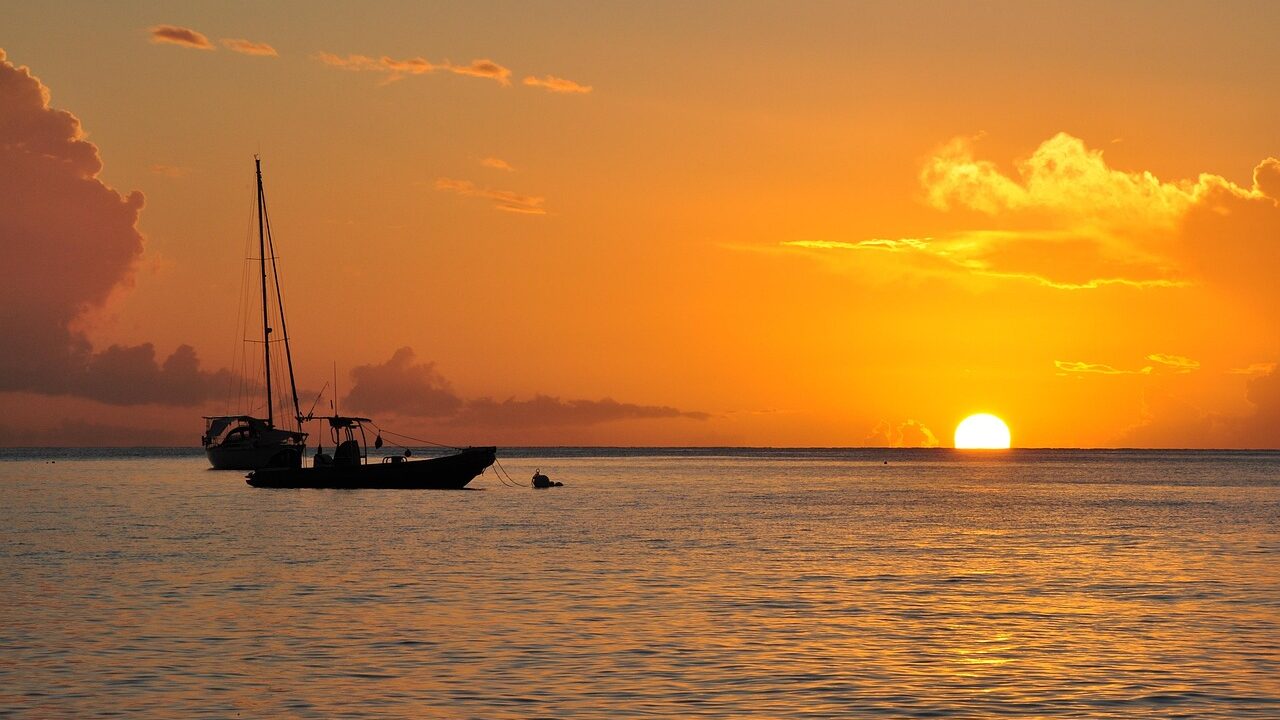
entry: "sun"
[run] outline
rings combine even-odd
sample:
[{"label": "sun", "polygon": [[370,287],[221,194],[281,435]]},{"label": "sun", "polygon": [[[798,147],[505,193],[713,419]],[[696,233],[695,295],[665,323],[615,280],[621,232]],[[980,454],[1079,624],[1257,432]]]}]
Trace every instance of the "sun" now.
[{"label": "sun", "polygon": [[1010,431],[1004,421],[992,414],[982,413],[969,416],[962,421],[955,430],[954,445],[956,449],[1008,449],[1011,445]]}]

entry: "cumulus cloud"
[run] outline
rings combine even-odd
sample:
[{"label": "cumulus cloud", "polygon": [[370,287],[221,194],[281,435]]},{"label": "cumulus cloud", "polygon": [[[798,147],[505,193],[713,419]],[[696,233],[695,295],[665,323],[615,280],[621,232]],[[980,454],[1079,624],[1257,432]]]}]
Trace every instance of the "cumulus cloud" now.
[{"label": "cumulus cloud", "polygon": [[384,73],[388,76],[388,81],[394,81],[406,76],[430,74],[439,71],[449,72],[454,74],[493,80],[503,85],[510,85],[511,70],[489,59],[477,59],[466,65],[459,65],[446,61],[436,63],[421,57],[397,59],[388,56],[374,57],[357,54],[351,54],[344,56],[326,52],[319,52],[312,57],[328,66],[351,71]]},{"label": "cumulus cloud", "polygon": [[543,89],[553,93],[572,94],[586,94],[592,92],[593,87],[580,84],[574,81],[550,75],[546,75],[540,78],[535,76],[526,76],[522,81],[524,85]]},{"label": "cumulus cloud", "polygon": [[929,448],[938,447],[940,443],[934,433],[923,424],[913,419],[908,419],[902,422],[895,424],[887,420],[880,421],[864,439],[866,444],[877,447],[924,447]]},{"label": "cumulus cloud", "polygon": [[445,378],[437,371],[432,362],[416,363],[413,348],[402,347],[385,363],[378,365],[367,365],[354,368],[350,374],[355,384],[343,404],[361,412],[402,414],[418,417],[436,417],[452,415],[460,409],[462,402]]},{"label": "cumulus cloud", "polygon": [[480,188],[470,181],[445,178],[439,178],[435,184],[437,190],[456,193],[463,196],[483,198],[492,201],[494,207],[502,211],[536,215],[544,215],[548,212],[542,206],[546,198],[524,195],[509,191]]},{"label": "cumulus cloud", "polygon": [[96,146],[86,140],[79,120],[71,113],[50,107],[50,91],[24,67],[13,66],[0,49],[0,214],[0,250],[8,269],[0,288],[0,336],[4,336],[7,350],[0,355],[0,391],[28,390],[41,393],[76,395],[120,405],[144,403],[188,404],[206,399],[228,382],[226,374],[201,371],[193,349],[182,345],[161,363],[150,343],[131,347],[115,346],[96,354],[83,334],[72,329],[72,324],[85,310],[102,305],[113,288],[128,282],[144,241],[135,225],[144,200],[139,191],[123,195],[103,183],[98,176],[102,168]]},{"label": "cumulus cloud", "polygon": [[624,420],[678,418],[702,420],[709,418],[708,413],[684,411],[673,407],[620,402],[607,398],[599,400],[567,399],[540,394],[530,399],[510,398],[500,401],[487,397],[461,399],[431,362],[418,362],[412,349],[405,347],[398,349],[386,363],[355,368],[351,373],[354,385],[342,404],[356,412],[379,413],[419,418],[447,419],[454,425],[498,427],[583,426]]},{"label": "cumulus cloud", "polygon": [[194,49],[209,50],[216,50],[212,42],[203,34],[193,29],[170,25],[158,25],[150,28],[151,42],[159,44],[172,44]]},{"label": "cumulus cloud", "polygon": [[1280,161],[1268,157],[1255,168],[1252,188],[1243,188],[1217,175],[1202,174],[1192,180],[1163,181],[1149,172],[1130,172],[1109,167],[1102,152],[1067,134],[1060,133],[1045,141],[1008,174],[993,162],[975,157],[973,138],[960,138],[947,143],[924,164],[920,176],[927,204],[940,211],[966,211],[973,217],[987,216],[991,225],[934,238],[790,241],[782,245],[797,251],[887,251],[895,254],[903,271],[955,278],[979,278],[1032,283],[1053,290],[1144,289],[1179,289],[1210,282],[1260,303],[1258,292],[1269,293],[1268,270],[1280,264],[1280,244],[1271,241],[1279,232],[1276,195],[1280,190]]},{"label": "cumulus cloud", "polygon": [[235,52],[247,55],[277,57],[278,53],[274,47],[266,43],[260,42],[256,42],[245,39],[222,38],[221,42],[223,46]]},{"label": "cumulus cloud", "polygon": [[1149,391],[1144,400],[1144,421],[1123,435],[1120,443],[1134,447],[1198,447],[1240,449],[1273,448],[1277,447],[1277,430],[1280,426],[1280,374],[1272,363],[1273,369],[1248,381],[1246,385],[1246,398],[1253,407],[1252,412],[1242,415],[1230,415],[1206,411],[1170,392]]},{"label": "cumulus cloud", "polygon": [[963,207],[993,215],[1008,211],[1040,211],[1105,230],[1172,228],[1196,198],[1197,183],[1164,183],[1149,172],[1127,172],[1109,168],[1100,150],[1091,150],[1080,139],[1063,132],[1043,142],[1030,156],[1016,163],[1016,176],[1005,176],[992,161],[974,159],[972,140],[962,138],[951,141],[929,160],[920,173],[929,204],[941,210]]}]

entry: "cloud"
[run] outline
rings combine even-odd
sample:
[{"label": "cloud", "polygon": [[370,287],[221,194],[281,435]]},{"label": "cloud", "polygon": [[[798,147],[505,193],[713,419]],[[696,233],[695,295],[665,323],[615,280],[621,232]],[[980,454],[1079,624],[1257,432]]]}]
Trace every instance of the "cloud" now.
[{"label": "cloud", "polygon": [[6,351],[0,354],[0,391],[26,390],[47,394],[76,395],[122,405],[146,403],[189,404],[208,398],[227,385],[227,374],[201,372],[193,349],[182,345],[161,363],[152,345],[114,346],[96,354],[85,336],[71,326],[86,310],[103,305],[112,290],[129,282],[144,241],[136,225],[145,198],[138,191],[122,195],[98,179],[102,166],[97,147],[86,140],[79,120],[71,113],[49,107],[50,91],[24,67],[14,67],[0,49],[0,256],[5,257],[7,270],[0,286],[0,336],[5,338]]},{"label": "cloud", "polygon": [[470,181],[445,178],[439,178],[435,184],[437,190],[453,192],[463,196],[484,198],[492,201],[497,209],[510,212],[539,215],[544,215],[548,212],[542,207],[545,200],[543,197],[523,195],[509,191],[480,188]]},{"label": "cloud", "polygon": [[1055,360],[1054,364],[1062,374],[1090,374],[1113,375],[1150,375],[1155,369],[1151,366],[1145,366],[1139,369],[1120,369],[1104,364],[1075,361],[1067,361]]},{"label": "cloud", "polygon": [[[816,251],[875,251],[909,255],[917,260],[914,269],[922,272],[947,275],[961,274],[969,276],[1019,281],[1059,290],[1094,290],[1106,287],[1159,288],[1186,287],[1189,281],[1155,277],[1091,276],[1095,271],[1108,270],[1139,275],[1146,269],[1139,267],[1124,267],[1090,255],[1088,244],[1083,248],[1058,234],[978,231],[958,233],[941,238],[904,238],[892,239],[874,238],[855,242],[816,240],[784,241],[782,247]],[[1063,254],[1075,254],[1077,268],[1072,268],[1071,257],[1063,263]],[[1029,269],[1003,270],[999,268],[1018,265]],[[1086,257],[1090,262],[1080,264],[1079,257]]]},{"label": "cloud", "polygon": [[810,241],[787,241],[780,244],[784,246],[825,250],[880,250],[892,252],[903,252],[913,250],[928,250],[933,238],[915,239],[917,238],[883,239],[878,238],[852,242],[814,240]]},{"label": "cloud", "polygon": [[469,401],[457,421],[463,424],[504,427],[590,425],[623,420],[677,418],[704,420],[710,418],[707,413],[689,412],[666,406],[641,405],[620,402],[607,398],[599,400],[562,400],[554,396],[538,395],[528,400],[508,399],[498,402],[486,397]]},{"label": "cloud", "polygon": [[447,64],[446,69],[455,74],[494,80],[503,85],[509,85],[511,72],[508,68],[504,67],[489,59],[476,59],[469,64],[463,66]]},{"label": "cloud", "polygon": [[1055,360],[1054,364],[1060,375],[1073,374],[1128,375],[1150,375],[1161,371],[1174,374],[1186,374],[1199,369],[1201,365],[1198,361],[1183,356],[1157,353],[1148,355],[1146,359],[1158,364],[1154,366],[1145,366],[1135,369],[1121,369],[1105,364],[1076,361],[1067,361]]},{"label": "cloud", "polygon": [[1239,375],[1256,376],[1269,374],[1276,368],[1277,364],[1273,363],[1259,362],[1240,368],[1232,368],[1226,371],[1228,375]]},{"label": "cloud", "polygon": [[1181,374],[1189,373],[1199,369],[1202,364],[1198,361],[1182,356],[1156,353],[1156,354],[1147,355],[1147,359],[1168,367],[1174,372]]},{"label": "cloud", "polygon": [[513,398],[497,401],[489,397],[461,399],[431,362],[416,362],[413,350],[403,346],[386,363],[355,368],[351,373],[355,385],[342,404],[354,411],[446,420],[455,425],[498,427],[582,426],[625,420],[675,418],[704,420],[710,417],[707,413],[686,411],[671,407],[620,402],[607,398],[599,400],[563,399],[543,394],[524,400]]},{"label": "cloud", "polygon": [[935,435],[928,427],[913,419],[908,419],[900,423],[896,424],[884,419],[878,423],[864,440],[867,445],[878,447],[925,447],[929,448],[938,447],[940,443]]},{"label": "cloud", "polygon": [[897,259],[878,261],[880,271],[893,266],[905,272],[970,281],[982,279],[1033,283],[1048,289],[1074,291],[1103,289],[1183,289],[1210,283],[1261,307],[1280,308],[1265,298],[1271,287],[1268,270],[1280,264],[1280,212],[1275,194],[1280,193],[1280,161],[1267,157],[1254,170],[1252,188],[1243,188],[1217,175],[1203,173],[1191,180],[1163,181],[1148,171],[1132,172],[1109,167],[1101,150],[1089,149],[1082,140],[1061,132],[1045,141],[1007,173],[990,160],[975,158],[973,138],[952,139],[924,163],[920,176],[926,204],[939,211],[963,213],[962,218],[987,225],[931,238],[790,241],[783,245],[800,252],[889,250]]},{"label": "cloud", "polygon": [[487,157],[479,161],[481,165],[488,168],[504,170],[510,172],[514,172],[514,168],[510,164],[503,160],[495,157]]},{"label": "cloud", "polygon": [[1275,203],[1280,203],[1280,160],[1273,158],[1268,158],[1256,167],[1253,175],[1254,185],[1254,192],[1270,199]]},{"label": "cloud", "polygon": [[342,56],[326,52],[319,52],[312,56],[320,62],[328,66],[356,72],[374,72],[388,75],[388,81],[394,81],[410,75],[421,75],[444,71],[459,75],[493,80],[503,85],[510,85],[511,70],[489,59],[477,59],[466,65],[456,65],[448,61],[437,63],[418,57],[399,59],[383,56],[376,58],[364,55],[354,54]]},{"label": "cloud", "polygon": [[150,28],[151,42],[158,44],[172,44],[194,49],[209,50],[215,50],[215,47],[206,36],[192,29],[173,25],[158,25]]},{"label": "cloud", "polygon": [[592,92],[593,87],[582,85],[574,81],[549,75],[540,78],[533,76],[526,76],[522,81],[525,86],[541,88],[554,93],[571,94],[586,94]]},{"label": "cloud", "polygon": [[235,52],[248,55],[277,57],[278,53],[274,47],[266,43],[252,41],[244,39],[239,39],[223,38],[221,42],[223,46]]},{"label": "cloud", "polygon": [[1121,444],[1133,447],[1187,447],[1245,449],[1272,448],[1277,447],[1276,430],[1280,425],[1280,374],[1273,363],[1272,371],[1254,377],[1246,383],[1246,398],[1253,407],[1252,412],[1242,415],[1230,415],[1205,411],[1171,393],[1151,390],[1144,397],[1144,421],[1121,436]]},{"label": "cloud", "polygon": [[414,351],[409,347],[402,347],[384,364],[355,367],[350,373],[354,384],[343,404],[361,412],[402,414],[418,417],[436,417],[453,415],[461,408],[462,402],[442,375],[436,371],[433,362],[416,363]]},{"label": "cloud", "polygon": [[1063,132],[1043,142],[1030,156],[1016,163],[1016,176],[1005,176],[992,161],[974,159],[971,139],[954,139],[926,162],[920,176],[929,204],[941,210],[967,208],[991,215],[1009,211],[1036,211],[1113,231],[1127,229],[1172,228],[1197,196],[1197,184],[1164,183],[1149,172],[1125,172],[1108,167],[1100,150],[1090,150],[1083,141]]}]

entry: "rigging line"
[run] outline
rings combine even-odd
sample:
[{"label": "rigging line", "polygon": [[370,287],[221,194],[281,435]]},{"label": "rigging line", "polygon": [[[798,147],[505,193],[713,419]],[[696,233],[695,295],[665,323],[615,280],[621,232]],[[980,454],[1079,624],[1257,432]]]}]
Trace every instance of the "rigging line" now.
[{"label": "rigging line", "polygon": [[327,380],[313,402],[306,416],[309,418],[314,417],[314,410],[316,405],[322,397],[324,392],[328,387],[329,384]]},{"label": "rigging line", "polygon": [[[244,342],[249,310],[247,291],[250,267],[248,262],[241,262],[241,280],[238,298],[239,310],[237,317],[235,340],[232,356],[232,376],[230,380],[226,399],[228,415],[232,409],[238,411],[245,406],[246,388],[248,369]],[[250,210],[248,214],[244,233],[243,250],[246,255],[250,252],[254,211],[254,203],[250,201]],[[232,394],[233,386],[235,391],[234,398],[234,407]]]},{"label": "rigging line", "polygon": [[268,210],[264,195],[262,208],[263,216],[266,223],[267,239],[267,246],[270,250],[272,261],[272,274],[276,292],[278,314],[283,338],[285,358],[288,368],[295,417],[300,419],[301,415],[294,373],[282,295],[276,252],[274,245]]},{"label": "rigging line", "polygon": [[383,429],[371,420],[369,424],[379,431],[379,432],[403,438],[428,445],[449,449],[460,450],[464,448],[431,441]]}]

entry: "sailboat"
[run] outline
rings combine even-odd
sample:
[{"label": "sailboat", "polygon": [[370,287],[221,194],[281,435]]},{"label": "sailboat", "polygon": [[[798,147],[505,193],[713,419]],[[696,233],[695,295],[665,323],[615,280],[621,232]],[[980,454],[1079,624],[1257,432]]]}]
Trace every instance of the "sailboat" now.
[{"label": "sailboat", "polygon": [[[250,414],[206,416],[202,442],[210,463],[216,469],[252,470],[269,467],[296,468],[301,466],[308,435],[300,429],[306,419],[300,411],[274,249],[267,212],[260,157],[254,156],[257,188],[256,213],[258,230],[259,272],[261,283],[263,368],[265,379],[265,418]],[[272,354],[278,344],[283,344],[283,357],[287,372],[294,416],[282,422],[294,421],[291,426],[277,426],[276,401],[274,392]],[[273,339],[269,299],[269,287],[274,287],[280,332],[280,340]]]}]

